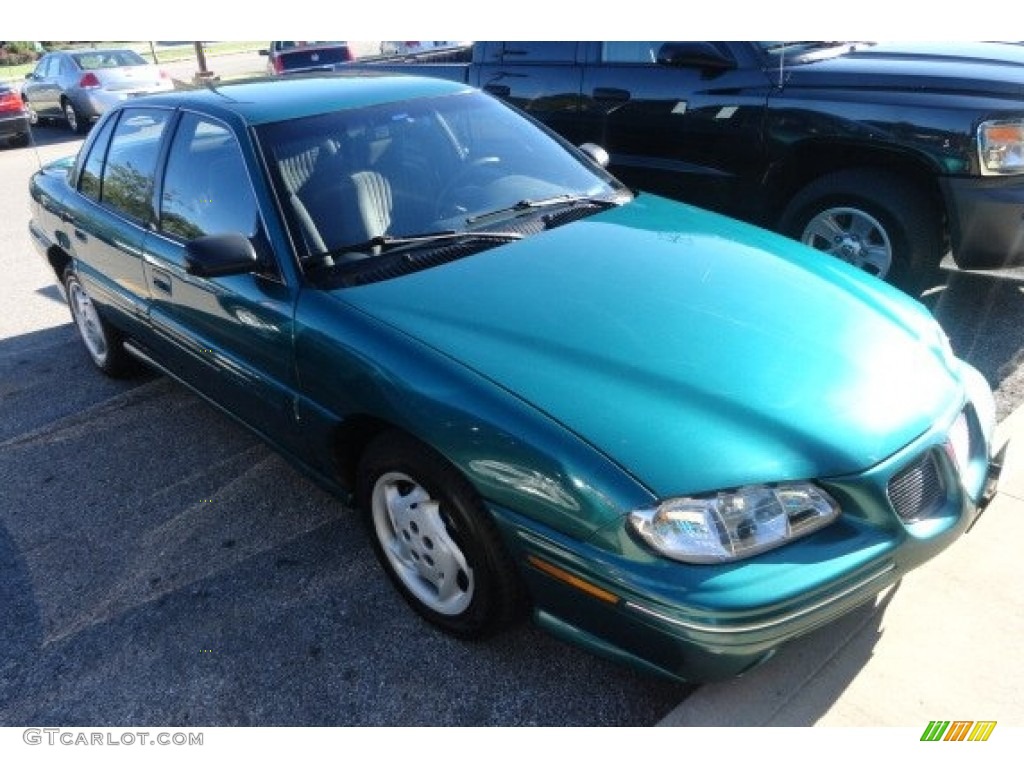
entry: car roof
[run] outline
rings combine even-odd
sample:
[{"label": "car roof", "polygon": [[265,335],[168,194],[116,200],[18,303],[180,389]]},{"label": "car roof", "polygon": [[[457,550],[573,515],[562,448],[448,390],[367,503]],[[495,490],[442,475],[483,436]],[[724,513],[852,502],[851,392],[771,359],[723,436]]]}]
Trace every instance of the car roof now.
[{"label": "car roof", "polygon": [[213,115],[236,115],[250,125],[256,125],[344,110],[421,98],[466,92],[474,90],[463,84],[445,80],[388,73],[353,72],[259,78],[163,93],[131,100],[124,106],[162,106],[190,108]]}]

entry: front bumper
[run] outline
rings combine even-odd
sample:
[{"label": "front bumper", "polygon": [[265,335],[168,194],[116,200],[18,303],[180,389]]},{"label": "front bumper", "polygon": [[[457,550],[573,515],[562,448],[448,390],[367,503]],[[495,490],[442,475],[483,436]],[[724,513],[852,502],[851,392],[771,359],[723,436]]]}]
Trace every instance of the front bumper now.
[{"label": "front bumper", "polygon": [[[764,661],[782,644],[829,623],[866,602],[953,543],[967,530],[988,501],[991,431],[976,415],[986,407],[980,403],[965,408],[972,426],[971,464],[960,470],[945,446],[955,413],[938,420],[940,425],[894,456],[856,476],[837,478],[821,484],[840,500],[845,512],[837,522],[811,535],[748,560],[722,565],[686,565],[655,557],[634,541],[620,522],[586,543],[544,529],[506,510],[493,510],[507,541],[524,564],[523,573],[534,602],[537,621],[554,634],[591,651],[676,680],[705,681],[733,678]],[[889,498],[892,481],[920,462],[923,456],[939,466],[942,492],[936,506],[920,519],[898,517]]]},{"label": "front bumper", "polygon": [[944,178],[942,185],[949,213],[949,225],[954,259],[960,268],[995,268],[1024,264],[1024,176],[1006,176],[1002,177]]}]

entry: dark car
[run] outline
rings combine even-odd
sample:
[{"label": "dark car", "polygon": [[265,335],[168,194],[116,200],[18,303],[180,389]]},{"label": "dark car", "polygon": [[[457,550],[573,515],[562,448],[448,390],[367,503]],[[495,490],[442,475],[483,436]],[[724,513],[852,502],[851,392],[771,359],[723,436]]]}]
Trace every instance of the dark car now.
[{"label": "dark car", "polygon": [[327,71],[337,64],[354,61],[355,56],[349,44],[343,41],[273,41],[267,49],[261,49],[259,54],[268,57],[267,72],[271,75],[292,74],[302,72]]},{"label": "dark car", "polygon": [[766,226],[918,294],[942,276],[935,271],[948,251],[962,269],[1024,265],[1024,46],[989,43],[901,43],[730,41],[485,41],[450,53],[430,51],[392,59],[357,62],[356,66],[458,80],[493,93],[549,125],[573,143],[597,142],[610,153],[610,169],[628,184]]},{"label": "dark car", "polygon": [[83,343],[97,368],[118,375],[139,359],[174,377],[241,421],[364,514],[373,550],[402,595],[428,621],[461,638],[497,631],[529,607],[543,628],[593,651],[677,678],[706,679],[736,675],[769,657],[777,646],[855,608],[957,540],[984,505],[994,424],[993,394],[979,372],[957,358],[928,310],[890,286],[790,239],[703,210],[628,189],[585,153],[498,100],[465,85],[427,78],[309,76],[234,84],[152,97],[118,106],[98,123],[77,157],[41,169],[31,181],[33,242],[65,290]]},{"label": "dark car", "polygon": [[24,146],[28,144],[30,127],[29,113],[17,91],[4,84],[0,84],[0,141],[5,140],[15,146]]},{"label": "dark car", "polygon": [[90,49],[53,52],[42,57],[34,70],[26,79],[22,87],[22,97],[34,121],[53,119],[65,121],[75,133],[86,133],[93,121],[114,105],[132,97],[175,89],[173,81],[167,73],[130,49]]}]

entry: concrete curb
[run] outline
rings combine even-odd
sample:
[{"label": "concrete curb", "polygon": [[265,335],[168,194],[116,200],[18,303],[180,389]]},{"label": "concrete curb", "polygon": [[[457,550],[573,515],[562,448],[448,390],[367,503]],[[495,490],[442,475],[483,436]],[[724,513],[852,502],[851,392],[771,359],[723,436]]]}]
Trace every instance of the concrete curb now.
[{"label": "concrete curb", "polygon": [[923,729],[931,719],[973,718],[999,721],[1000,725],[1024,725],[1024,655],[1019,653],[1019,638],[1024,637],[1024,591],[1020,587],[1017,543],[1024,539],[1024,409],[1021,405],[996,428],[996,449],[1006,448],[1002,473],[995,497],[984,514],[960,541],[869,603],[837,621],[781,648],[773,659],[739,679],[702,686],[657,724],[661,726],[899,726]]}]

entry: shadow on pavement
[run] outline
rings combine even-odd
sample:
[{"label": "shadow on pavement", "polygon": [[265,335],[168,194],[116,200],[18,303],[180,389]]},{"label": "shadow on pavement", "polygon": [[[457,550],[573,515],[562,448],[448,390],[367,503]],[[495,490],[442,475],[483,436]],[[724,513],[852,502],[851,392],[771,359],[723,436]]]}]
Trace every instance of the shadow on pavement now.
[{"label": "shadow on pavement", "polygon": [[[12,698],[17,676],[15,672],[17,664],[36,650],[41,643],[41,624],[31,577],[26,566],[25,560],[5,524],[0,519],[0,701]],[[5,514],[26,516],[32,514],[30,509],[10,509]],[[0,725],[6,724],[0,716]]]},{"label": "shadow on pavement", "polygon": [[299,474],[249,433],[168,378],[151,374],[120,383],[96,373],[69,324],[0,341],[0,555],[6,602],[0,632],[0,725],[546,725],[650,725],[672,709],[690,689],[640,674],[575,650],[526,622],[485,643],[464,643],[443,635],[423,623],[396,594],[374,557],[360,518]]},{"label": "shadow on pavement", "polygon": [[729,726],[808,726],[816,724],[834,705],[871,659],[883,632],[882,625],[885,613],[899,588],[897,584],[839,619],[782,647],[772,659],[742,677],[724,682],[705,685],[658,724],[665,726],[695,726],[706,727]]}]

